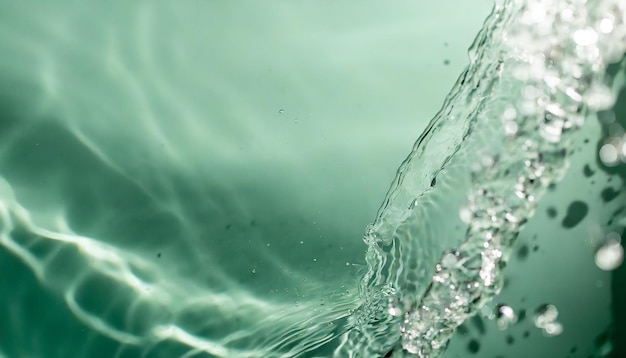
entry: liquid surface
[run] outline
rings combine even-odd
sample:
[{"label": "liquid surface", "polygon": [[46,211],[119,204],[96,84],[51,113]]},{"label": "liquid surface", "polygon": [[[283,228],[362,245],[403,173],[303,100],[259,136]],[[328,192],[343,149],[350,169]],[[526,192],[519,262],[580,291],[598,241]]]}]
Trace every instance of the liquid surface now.
[{"label": "liquid surface", "polygon": [[[421,5],[405,13],[369,3],[352,8],[264,4],[247,12],[220,5],[103,5],[99,7],[1,4],[0,39],[3,117],[0,130],[0,262],[7,281],[0,289],[4,320],[0,325],[0,357],[352,357],[527,356],[580,357],[620,354],[619,283],[623,282],[624,174],[623,56],[626,32],[624,3],[608,1],[498,1],[469,51],[470,62],[450,92],[443,76],[416,96],[404,68],[437,65],[462,68],[460,56],[412,57],[402,42],[388,42],[406,35],[398,19],[420,23],[419,38],[432,36],[432,22],[446,17],[445,7]],[[383,195],[373,190],[373,183],[384,183],[423,125],[415,117],[432,117],[414,101],[439,91],[444,103],[400,168],[363,242],[358,239]],[[474,5],[458,2],[458,13],[477,11]],[[442,39],[441,50],[465,47]],[[474,33],[451,22],[449,32]],[[358,57],[377,59],[368,65],[355,66]],[[309,26],[317,31],[295,33],[287,30]],[[389,128],[379,123],[406,115]]]}]

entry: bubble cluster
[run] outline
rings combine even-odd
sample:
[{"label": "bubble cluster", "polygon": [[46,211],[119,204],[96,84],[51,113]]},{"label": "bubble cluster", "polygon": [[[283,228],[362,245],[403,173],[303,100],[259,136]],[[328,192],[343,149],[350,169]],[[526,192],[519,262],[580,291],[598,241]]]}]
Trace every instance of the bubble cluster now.
[{"label": "bubble cluster", "polygon": [[[606,66],[622,58],[626,48],[625,3],[618,1],[598,1],[592,6],[583,1],[570,0],[530,1],[497,1],[493,11],[470,51],[470,66],[461,76],[453,92],[401,168],[375,223],[369,227],[365,240],[369,246],[368,257],[369,271],[362,284],[365,309],[356,311],[360,325],[345,342],[349,350],[374,353],[382,331],[394,332],[394,324],[400,327],[399,339],[404,350],[421,358],[440,357],[457,327],[487,304],[502,289],[502,272],[520,230],[535,211],[538,202],[550,186],[562,179],[567,167],[567,158],[573,149],[573,140],[588,114],[607,109],[615,103],[616,94],[607,84]],[[428,270],[407,253],[415,240],[434,241],[433,230],[416,230],[410,225],[424,225],[425,215],[420,222],[418,207],[410,204],[433,189],[421,171],[438,166],[437,174],[450,167],[468,178],[465,204],[459,205],[458,218],[467,227],[457,246],[446,250],[434,267],[428,283]],[[545,334],[551,336],[560,334],[564,328],[556,320],[559,311],[549,305],[537,321]],[[586,217],[588,207],[573,202],[564,218],[564,227],[574,226]],[[389,310],[376,308],[388,303],[377,299],[381,282],[392,282],[398,289]],[[620,162],[624,144],[616,142],[599,153],[608,163]],[[610,266],[617,262],[617,245],[598,251],[602,262]],[[516,318],[509,306],[501,306],[496,314],[504,328]],[[443,141],[436,136],[444,136],[449,141],[457,140],[453,152],[435,151]],[[396,337],[391,332],[384,338],[391,341]],[[445,174],[439,174],[440,180],[445,180]]]},{"label": "bubble cluster", "polygon": [[534,319],[534,323],[537,328],[541,329],[544,335],[551,337],[560,335],[563,331],[563,326],[557,320],[559,313],[557,309],[554,305],[543,305],[538,308],[535,315]]}]

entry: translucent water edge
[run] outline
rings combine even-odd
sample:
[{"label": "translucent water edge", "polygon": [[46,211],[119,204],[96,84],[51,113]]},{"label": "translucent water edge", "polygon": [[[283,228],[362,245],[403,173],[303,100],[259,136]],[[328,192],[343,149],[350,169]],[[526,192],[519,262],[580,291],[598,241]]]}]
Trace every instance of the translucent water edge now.
[{"label": "translucent water edge", "polygon": [[502,287],[502,272],[518,234],[530,217],[549,186],[559,181],[566,171],[573,142],[586,117],[611,107],[622,84],[606,71],[610,64],[622,61],[626,46],[626,4],[622,1],[511,1],[496,1],[493,10],[469,51],[470,63],[446,99],[442,109],[432,121],[400,168],[375,221],[366,232],[368,272],[362,282],[362,305],[351,318],[353,329],[344,336],[341,346],[335,352],[336,357],[367,357],[393,353],[424,358],[441,356],[456,328],[497,295]]}]

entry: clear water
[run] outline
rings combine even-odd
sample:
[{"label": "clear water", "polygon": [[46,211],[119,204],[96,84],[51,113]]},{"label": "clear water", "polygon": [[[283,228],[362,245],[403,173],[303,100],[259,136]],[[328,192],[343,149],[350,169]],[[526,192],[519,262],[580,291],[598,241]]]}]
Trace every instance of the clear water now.
[{"label": "clear water", "polygon": [[[396,164],[423,127],[414,117],[432,117],[415,97],[440,102],[463,64],[461,52],[476,31],[469,20],[452,21],[445,6],[402,3],[402,10],[381,4],[247,4],[245,10],[226,3],[63,5],[2,3],[0,15],[0,95],[3,111],[0,127],[0,265],[5,278],[1,289],[0,357],[437,357],[441,356],[572,357],[619,355],[623,322],[623,266],[619,264],[623,218],[623,107],[620,95],[626,38],[625,3],[608,1],[498,1],[469,51],[470,62],[401,167],[362,242],[362,230],[375,211]],[[405,41],[433,37],[439,19],[448,19],[452,40],[442,36],[432,57],[416,53]],[[432,72],[433,60],[444,70],[419,94],[406,70],[421,66]],[[477,24],[490,5],[456,3],[459,14],[475,14]],[[392,125],[382,125],[391,117],[401,117]]]}]

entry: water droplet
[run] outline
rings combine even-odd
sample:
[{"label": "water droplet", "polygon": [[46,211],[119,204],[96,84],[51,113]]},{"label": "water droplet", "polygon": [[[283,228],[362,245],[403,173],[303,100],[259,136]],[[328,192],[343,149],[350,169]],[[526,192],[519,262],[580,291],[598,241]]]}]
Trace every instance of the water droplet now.
[{"label": "water droplet", "polygon": [[618,240],[611,239],[598,250],[595,255],[595,262],[598,267],[602,270],[607,271],[611,271],[619,267],[623,263],[624,257],[624,251],[621,245]]},{"label": "water droplet", "polygon": [[507,136],[511,137],[515,135],[518,131],[518,126],[516,122],[512,121],[506,121],[504,125],[505,132]]},{"label": "water droplet", "polygon": [[452,252],[448,252],[444,257],[441,262],[442,265],[447,268],[451,268],[455,266],[458,262],[458,257]]},{"label": "water droplet", "polygon": [[510,306],[506,305],[498,305],[496,313],[496,322],[499,329],[503,330],[507,329],[510,324],[517,322],[517,316],[514,311]]},{"label": "water droplet", "polygon": [[523,96],[527,99],[532,100],[538,97],[539,93],[538,89],[535,87],[531,85],[526,85],[528,86],[525,86],[522,92]]},{"label": "water droplet", "polygon": [[400,309],[390,304],[388,309],[388,313],[392,316],[397,317],[401,316],[402,313]]},{"label": "water droplet", "polygon": [[616,100],[616,96],[610,88],[604,85],[595,84],[591,87],[586,95],[586,102],[589,107],[593,110],[597,111],[609,108],[614,104]]},{"label": "water droplet", "polygon": [[560,335],[563,331],[563,325],[557,322],[553,322],[546,325],[543,330],[544,334],[551,337]]},{"label": "water droplet", "polygon": [[602,162],[606,165],[611,167],[617,165],[619,161],[618,151],[613,144],[604,144],[599,151],[599,155]]},{"label": "water droplet", "polygon": [[462,208],[459,213],[461,220],[465,223],[469,224],[471,221],[473,216],[471,210],[470,210],[467,208]]},{"label": "water droplet", "polygon": [[600,21],[599,26],[600,32],[607,34],[613,31],[614,25],[613,20],[609,18],[605,18]]},{"label": "water droplet", "polygon": [[481,162],[484,168],[489,168],[493,166],[495,162],[494,158],[492,156],[486,155],[481,158]]},{"label": "water droplet", "polygon": [[534,320],[535,326],[543,331],[544,335],[549,336],[555,336],[561,334],[563,330],[563,326],[557,321],[558,315],[559,314],[557,308],[553,305],[542,305],[536,310],[536,314]]},{"label": "water droplet", "polygon": [[598,41],[598,36],[596,32],[591,28],[582,29],[577,31],[573,33],[573,38],[576,43],[581,46],[589,46],[594,44]]}]

